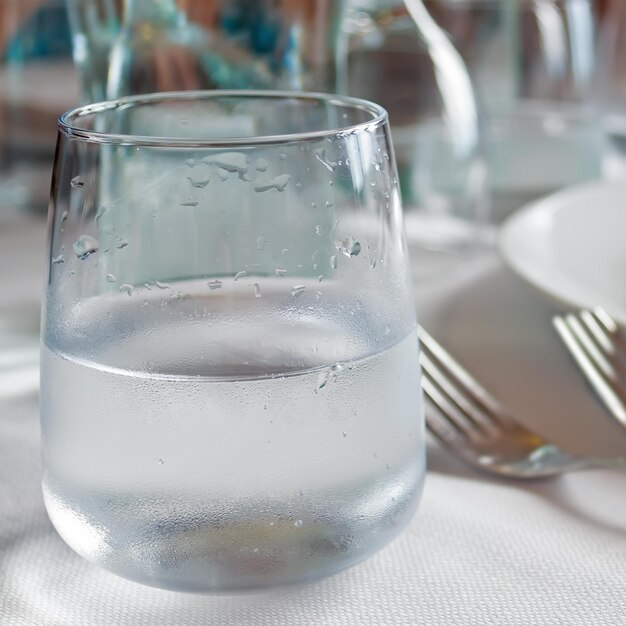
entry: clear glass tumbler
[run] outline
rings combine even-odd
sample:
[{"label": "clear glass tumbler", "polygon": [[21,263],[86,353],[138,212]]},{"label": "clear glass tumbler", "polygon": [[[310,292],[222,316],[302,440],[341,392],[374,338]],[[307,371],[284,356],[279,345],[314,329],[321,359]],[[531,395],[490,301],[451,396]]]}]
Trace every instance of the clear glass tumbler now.
[{"label": "clear glass tumbler", "polygon": [[415,511],[421,493],[425,456],[416,323],[395,166],[386,113],[377,105],[355,99],[305,93],[213,91],[140,96],[78,108],[61,116],[53,180],[43,320],[41,407],[44,467],[43,489],[50,518],[65,541],[81,555],[118,574],[151,585],[192,592],[263,587],[318,578],[354,564],[381,548],[401,531]]}]

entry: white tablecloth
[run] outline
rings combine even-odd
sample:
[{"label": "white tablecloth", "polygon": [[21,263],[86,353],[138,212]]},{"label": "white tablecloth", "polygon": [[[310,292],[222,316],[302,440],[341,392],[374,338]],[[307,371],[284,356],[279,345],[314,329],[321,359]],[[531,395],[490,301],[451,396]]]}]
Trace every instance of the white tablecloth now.
[{"label": "white tablecloth", "polygon": [[[274,591],[241,595],[196,596],[153,589],[120,579],[87,563],[73,553],[55,533],[45,514],[39,487],[39,441],[36,349],[44,219],[0,216],[0,625],[12,626],[213,625],[457,625],[626,625],[626,473],[587,472],[532,484],[491,478],[466,468],[432,443],[429,448],[429,469],[421,507],[408,529],[391,545],[358,566],[317,583]],[[606,416],[549,330],[549,314],[555,307],[501,267],[493,252],[483,252],[461,264],[424,278],[430,262],[414,256],[415,276],[421,276],[417,296],[422,321],[525,421],[575,451],[608,455],[626,452],[626,433]]]}]

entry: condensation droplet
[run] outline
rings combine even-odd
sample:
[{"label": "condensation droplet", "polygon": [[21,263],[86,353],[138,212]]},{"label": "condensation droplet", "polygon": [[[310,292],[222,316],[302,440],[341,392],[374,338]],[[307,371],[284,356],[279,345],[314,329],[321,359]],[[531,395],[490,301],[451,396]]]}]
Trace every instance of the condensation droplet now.
[{"label": "condensation droplet", "polygon": [[345,438],[347,437],[347,432],[345,431],[342,432],[342,437]]},{"label": "condensation droplet", "polygon": [[373,269],[376,267],[376,259],[372,259],[370,262],[370,266],[372,270]]},{"label": "condensation droplet", "polygon": [[321,229],[320,225],[316,225],[315,227],[315,231],[316,235],[321,236]]},{"label": "condensation droplet", "polygon": [[338,377],[344,369],[340,363],[337,363],[329,368],[321,372],[318,377],[318,389],[324,388],[328,383],[336,381]]},{"label": "condensation droplet", "polygon": [[259,236],[256,241],[257,247],[258,250],[263,251],[265,248],[265,244],[268,243],[268,238],[263,236]]},{"label": "condensation droplet", "polygon": [[307,288],[303,285],[295,285],[291,291],[291,295],[295,297],[296,296],[300,296],[306,289]]},{"label": "condensation droplet", "polygon": [[321,274],[317,276],[318,282],[322,282],[322,280],[323,280],[325,276],[324,274]]},{"label": "condensation droplet", "polygon": [[238,272],[237,272],[234,277],[234,281],[238,281],[239,279],[244,277],[247,275],[247,271],[246,270],[242,270]]},{"label": "condensation droplet", "polygon": [[181,202],[180,205],[180,206],[187,207],[194,207],[198,205],[200,203],[197,201],[190,200],[190,201]]},{"label": "condensation droplet", "polygon": [[147,282],[145,283],[144,284],[145,288],[150,291],[152,290],[152,287],[149,282],[148,284]]},{"label": "condensation droplet", "polygon": [[193,168],[197,163],[196,159],[190,158],[186,160],[185,163],[188,167]]},{"label": "condensation droplet", "polygon": [[159,464],[162,465],[164,464],[164,460],[163,458],[159,458],[158,461]]},{"label": "condensation droplet", "polygon": [[287,270],[286,269],[281,267],[277,267],[275,270],[275,274],[278,276],[284,276],[287,274]]},{"label": "condensation droplet", "polygon": [[81,235],[73,245],[73,249],[76,255],[79,259],[83,260],[98,251],[99,247],[98,241],[94,238],[88,235]]},{"label": "condensation droplet", "polygon": [[128,241],[121,239],[117,246],[118,249],[122,249],[128,246]]},{"label": "condensation droplet", "polygon": [[290,180],[290,175],[286,174],[281,174],[270,180],[266,179],[256,179],[254,186],[254,192],[264,192],[273,189],[275,189],[280,192],[283,192],[287,186]]},{"label": "condensation droplet", "polygon": [[303,521],[299,519],[294,522],[294,526],[298,528],[302,527],[303,523]]},{"label": "condensation droplet", "polygon": [[326,154],[326,150],[322,150],[315,153],[315,158],[331,172],[334,172],[337,165],[337,163],[329,160]]},{"label": "condensation droplet", "polygon": [[133,286],[129,284],[124,284],[120,286],[119,291],[126,292],[130,297],[132,294],[133,290]]},{"label": "condensation droplet", "polygon": [[[241,180],[248,181],[245,175],[247,173],[249,165],[248,159],[245,154],[237,152],[226,152],[217,157],[206,157],[201,160],[205,163],[214,166],[228,173],[236,173]],[[219,177],[223,180],[226,180],[221,176]]]},{"label": "condensation droplet", "polygon": [[70,183],[71,187],[79,189],[84,187],[85,184],[81,176],[78,175],[71,179]]},{"label": "condensation droplet", "polygon": [[254,294],[255,298],[261,298],[262,294],[261,293],[261,288],[259,284],[260,283],[254,283],[253,288],[254,286]]},{"label": "condensation droplet", "polygon": [[62,212],[61,219],[61,223],[63,223],[67,220],[68,216],[68,211],[66,210]]},{"label": "condensation droplet", "polygon": [[335,204],[330,201],[326,201],[325,203],[325,207],[328,208],[330,208],[334,206],[334,205]]},{"label": "condensation droplet", "polygon": [[338,265],[337,255],[332,255],[329,260],[330,266],[333,269],[337,269]]},{"label": "condensation droplet", "polygon": [[286,256],[289,252],[290,251],[286,248],[283,248],[281,252],[282,257],[283,256]]},{"label": "condensation droplet", "polygon": [[160,289],[166,289],[170,288],[169,284],[155,280],[155,285]]},{"label": "condensation droplet", "polygon": [[117,281],[116,276],[110,273],[106,275],[106,281],[110,283],[116,282]]},{"label": "condensation droplet", "polygon": [[342,240],[339,247],[340,251],[345,255],[349,257],[357,256],[361,250],[361,244],[352,237],[349,237]]},{"label": "condensation droplet", "polygon": [[255,169],[260,172],[265,172],[268,168],[268,164],[267,160],[263,158],[259,158],[255,163]]},{"label": "condensation droplet", "polygon": [[280,160],[284,160],[288,157],[287,156],[285,152],[280,152],[279,151],[278,156]]},{"label": "condensation droplet", "polygon": [[210,290],[215,290],[221,288],[223,283],[220,280],[217,279],[210,281],[207,283],[209,287]]},{"label": "condensation droplet", "polygon": [[193,188],[202,188],[206,187],[209,183],[210,182],[210,178],[195,179],[189,176],[187,178],[190,184]]}]

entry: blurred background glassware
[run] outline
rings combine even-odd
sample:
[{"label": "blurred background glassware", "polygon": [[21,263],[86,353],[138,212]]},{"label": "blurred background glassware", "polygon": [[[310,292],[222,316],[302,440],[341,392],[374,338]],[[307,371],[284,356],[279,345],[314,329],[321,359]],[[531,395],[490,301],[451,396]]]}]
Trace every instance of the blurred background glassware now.
[{"label": "blurred background glassware", "polygon": [[592,80],[596,71],[597,9],[599,0],[425,0],[426,5],[440,26],[447,32],[464,59],[475,82],[481,103],[485,110],[492,212],[494,220],[498,221],[529,201],[568,185],[601,176],[601,131],[591,97]]},{"label": "blurred background glassware", "polygon": [[344,0],[135,0],[126,0],[122,6],[112,0],[68,0],[71,13],[77,64],[82,71],[85,101],[101,100],[104,93],[110,98],[142,93],[198,89],[290,89],[335,92],[338,45]]},{"label": "blurred background glassware", "polygon": [[[124,0],[66,0],[67,9],[71,27],[72,37],[72,47],[74,62],[79,74],[81,86],[81,99],[83,103],[98,102],[106,99],[106,84],[108,73],[111,48],[115,39],[120,32]],[[153,0],[150,0],[144,4],[151,5]]]},{"label": "blurred background glassware", "polygon": [[123,576],[156,586],[201,591],[267,586],[312,579],[352,565],[382,547],[408,523],[419,501],[425,468],[423,419],[415,312],[395,164],[385,112],[375,104],[335,96],[269,91],[202,91],[131,98],[72,111],[62,118],[53,180],[42,330],[41,406],[45,502],[58,532],[78,553]]},{"label": "blurred background glassware", "polygon": [[473,86],[462,59],[420,0],[352,0],[345,26],[348,36],[346,83],[348,93],[380,102],[389,112],[401,183],[409,239],[431,250],[452,251],[465,249],[478,241],[487,222],[488,214],[481,122]]},{"label": "blurred background glassware", "polygon": [[619,0],[598,0],[595,7],[599,26],[597,70],[595,74],[593,99],[597,107],[604,140],[602,166],[602,175],[608,179],[626,179],[626,3]]},{"label": "blurred background glassware", "polygon": [[56,119],[60,113],[78,102],[78,92],[70,56],[71,44],[65,9],[62,0],[0,0],[0,211],[25,208],[41,212],[46,208],[49,191],[49,180],[54,151]]}]

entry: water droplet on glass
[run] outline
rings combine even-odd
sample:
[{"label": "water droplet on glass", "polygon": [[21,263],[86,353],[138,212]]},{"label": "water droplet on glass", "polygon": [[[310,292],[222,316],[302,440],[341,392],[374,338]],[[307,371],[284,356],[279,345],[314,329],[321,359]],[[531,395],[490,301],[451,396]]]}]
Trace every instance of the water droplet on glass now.
[{"label": "water droplet on glass", "polygon": [[188,176],[187,178],[192,187],[197,188],[203,188],[207,186],[210,181],[210,178],[195,179],[191,177]]},{"label": "water droplet on glass", "polygon": [[285,152],[280,152],[279,151],[278,156],[280,160],[284,160],[288,157],[287,156]]},{"label": "water droplet on glass", "polygon": [[215,157],[206,157],[201,160],[207,164],[212,165],[228,173],[237,173],[240,180],[248,181],[245,175],[248,171],[249,163],[248,159],[245,154],[237,152],[227,152]]},{"label": "water droplet on glass", "polygon": [[390,334],[391,330],[392,329],[388,326],[385,326],[384,331],[385,336],[388,336]]},{"label": "water droplet on glass", "polygon": [[186,160],[185,163],[188,167],[193,168],[197,163],[196,159],[190,158]]},{"label": "water droplet on glass", "polygon": [[331,172],[335,172],[334,171],[337,165],[337,163],[329,160],[326,154],[326,150],[322,150],[315,153],[315,158]]},{"label": "water droplet on glass", "polygon": [[75,274],[75,270],[69,270],[68,272],[68,276],[73,277]]},{"label": "water droplet on glass", "polygon": [[342,432],[342,437],[345,437],[343,438],[347,437],[347,432],[345,431]]},{"label": "water droplet on glass", "polygon": [[144,284],[145,288],[150,291],[152,290],[152,287],[149,282],[148,284],[147,282],[145,283]]},{"label": "water droplet on glass", "polygon": [[120,286],[119,291],[121,291],[126,292],[130,297],[132,294],[133,290],[133,286],[129,284],[124,284]]},{"label": "water droplet on glass", "polygon": [[260,283],[254,283],[254,294],[255,298],[261,298],[262,294],[261,293],[261,288],[259,284]]},{"label": "water droplet on glass", "polygon": [[325,202],[325,207],[328,208],[330,208],[334,206],[334,204],[332,202],[328,201]]},{"label": "water droplet on glass", "polygon": [[343,254],[349,257],[356,256],[360,253],[361,249],[361,244],[352,237],[349,237],[342,240],[340,244],[339,248]]},{"label": "water droplet on glass", "polygon": [[115,275],[109,273],[109,274],[106,275],[106,281],[111,283],[116,282],[117,279],[116,279]]},{"label": "water droplet on glass", "polygon": [[64,256],[61,254],[52,259],[52,264],[60,264],[64,263]]},{"label": "water droplet on glass", "polygon": [[337,269],[338,266],[337,255],[332,255],[329,260],[330,266],[333,269]]},{"label": "water droplet on glass", "polygon": [[370,266],[372,270],[373,269],[376,267],[376,259],[372,259],[370,262]]},{"label": "water droplet on glass", "polygon": [[291,295],[295,297],[296,296],[300,296],[306,289],[307,288],[303,285],[295,285],[291,291]]},{"label": "water droplet on glass", "polygon": [[66,210],[62,212],[61,219],[61,223],[65,222],[67,220],[68,216],[68,211]]},{"label": "water droplet on glass", "polygon": [[218,289],[222,287],[222,281],[216,279],[211,281],[210,281],[206,284],[208,284],[210,290],[214,290]]},{"label": "water droplet on glass", "polygon": [[299,519],[294,522],[294,526],[298,528],[302,527],[303,523],[303,521]]},{"label": "water droplet on glass", "polygon": [[275,189],[280,192],[283,192],[287,186],[291,177],[287,174],[281,174],[270,180],[266,179],[256,179],[254,186],[254,192],[264,192],[273,189]]},{"label": "water droplet on glass", "polygon": [[258,250],[263,251],[265,248],[265,244],[269,242],[268,241],[267,237],[261,236],[259,236],[256,241],[257,246]]},{"label": "water droplet on glass", "polygon": [[123,240],[120,240],[117,246],[118,249],[122,249],[128,246],[128,242],[127,241],[122,239]]},{"label": "water droplet on glass", "polygon": [[159,464],[162,465],[164,464],[164,460],[163,458],[159,458],[158,461]]},{"label": "water droplet on glass", "polygon": [[84,260],[92,254],[98,251],[99,245],[96,239],[88,235],[82,235],[73,245],[73,249],[76,255],[79,259]]},{"label": "water droplet on glass", "polygon": [[286,256],[289,252],[289,250],[287,248],[283,248],[281,252],[282,256]]},{"label": "water droplet on glass", "polygon": [[374,167],[377,172],[381,172],[381,168],[380,164],[376,163],[375,162]]},{"label": "water droplet on glass", "polygon": [[315,227],[315,231],[316,235],[321,236],[321,229],[320,225],[316,225]]},{"label": "water droplet on glass", "polygon": [[194,201],[191,200],[189,201],[182,202],[181,201],[180,206],[187,207],[194,207],[198,205],[199,203],[198,201]]},{"label": "water droplet on glass", "polygon": [[85,183],[81,177],[82,176],[75,176],[75,177],[71,179],[70,183],[71,187],[81,189],[79,188],[83,188]]},{"label": "water droplet on glass", "polygon": [[260,172],[265,172],[268,168],[268,164],[267,160],[263,158],[259,158],[255,163],[255,169]]},{"label": "water droplet on glass", "polygon": [[155,280],[155,285],[160,289],[166,289],[170,288],[169,284]]},{"label": "water droplet on glass", "polygon": [[318,389],[324,388],[328,383],[336,381],[336,380],[343,370],[343,366],[339,363],[334,364],[334,365],[320,373],[318,377]]},{"label": "water droplet on glass", "polygon": [[321,274],[317,276],[318,282],[322,282],[323,278],[324,280],[325,275]]},{"label": "water droplet on glass", "polygon": [[275,270],[275,274],[278,276],[285,276],[287,272],[287,270],[283,268],[279,267],[278,266]]},{"label": "water droplet on glass", "polygon": [[245,270],[241,270],[235,274],[234,279],[236,281],[243,277],[244,277],[247,275],[247,271]]}]

